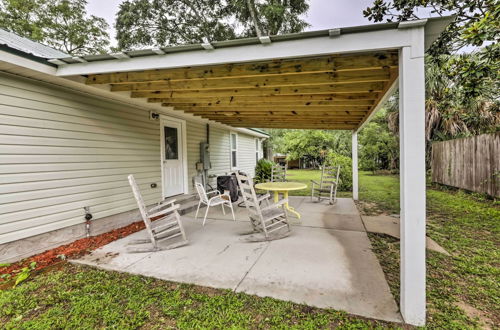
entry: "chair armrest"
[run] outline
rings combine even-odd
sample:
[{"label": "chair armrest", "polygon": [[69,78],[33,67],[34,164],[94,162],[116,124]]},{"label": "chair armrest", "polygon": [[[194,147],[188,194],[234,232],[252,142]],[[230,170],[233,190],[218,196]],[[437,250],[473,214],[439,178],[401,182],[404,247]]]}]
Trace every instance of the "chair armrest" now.
[{"label": "chair armrest", "polygon": [[216,190],[211,190],[213,191],[206,192],[206,196],[207,195],[211,194],[216,193],[220,195],[220,191]]},{"label": "chair armrest", "polygon": [[173,205],[175,203],[176,199],[170,199],[172,200],[168,200],[159,202],[157,206],[155,206],[148,210],[148,214],[149,213],[156,211],[160,209],[168,206],[169,205]]},{"label": "chair armrest", "polygon": [[270,198],[270,194],[268,193],[265,194],[261,196],[257,197],[257,201],[260,202],[263,200]]},{"label": "chair armrest", "polygon": [[310,180],[312,184],[320,185],[319,184],[319,183],[313,180]]},{"label": "chair armrest", "polygon": [[278,206],[285,205],[283,204],[288,203],[288,199],[286,198],[279,200],[278,202],[270,205],[260,209],[263,210],[261,211],[277,207]]},{"label": "chair armrest", "polygon": [[176,210],[181,206],[177,204],[170,207],[162,210],[153,214],[151,214],[150,213],[149,218],[154,218],[165,215],[172,212]]}]

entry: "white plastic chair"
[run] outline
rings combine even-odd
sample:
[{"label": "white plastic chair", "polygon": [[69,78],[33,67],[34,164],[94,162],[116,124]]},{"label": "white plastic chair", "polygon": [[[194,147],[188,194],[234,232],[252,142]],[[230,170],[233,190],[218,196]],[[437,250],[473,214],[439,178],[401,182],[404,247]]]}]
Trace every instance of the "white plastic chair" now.
[{"label": "white plastic chair", "polygon": [[[199,201],[195,217],[196,220],[198,217],[199,210],[202,204],[206,205],[207,208],[204,216],[203,223],[204,227],[208,213],[210,207],[213,206],[221,205],[223,214],[225,215],[224,205],[228,205],[231,211],[233,220],[236,222],[232,204],[230,198],[230,196],[221,194],[217,189],[212,191],[206,192],[204,186],[200,183],[194,183],[199,196]],[[215,194],[213,197],[209,198],[209,195],[212,195]]]}]

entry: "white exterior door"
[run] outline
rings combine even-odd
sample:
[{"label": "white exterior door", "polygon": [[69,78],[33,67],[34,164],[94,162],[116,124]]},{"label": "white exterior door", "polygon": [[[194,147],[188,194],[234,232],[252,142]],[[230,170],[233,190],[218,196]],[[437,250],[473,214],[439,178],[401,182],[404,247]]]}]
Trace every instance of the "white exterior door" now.
[{"label": "white exterior door", "polygon": [[173,119],[162,119],[161,124],[162,162],[163,184],[163,191],[164,197],[168,197],[185,193],[185,160],[184,139],[185,135],[183,122]]}]

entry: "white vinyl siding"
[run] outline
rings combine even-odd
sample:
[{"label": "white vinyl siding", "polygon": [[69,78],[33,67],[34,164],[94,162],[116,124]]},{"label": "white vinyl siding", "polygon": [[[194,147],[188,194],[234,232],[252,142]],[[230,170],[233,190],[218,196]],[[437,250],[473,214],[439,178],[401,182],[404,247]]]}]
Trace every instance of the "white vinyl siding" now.
[{"label": "white vinyl siding", "polygon": [[[146,203],[151,204],[161,200],[160,121],[149,120],[149,110],[75,92],[49,84],[0,73],[0,244],[52,231],[84,222],[84,206],[89,206],[94,220],[132,210],[138,208],[127,180],[127,174],[134,174]],[[210,125],[210,148],[212,168],[208,174],[223,175],[230,173],[230,130]],[[188,182],[189,192],[193,193],[192,178],[197,175],[196,164],[200,159],[199,145],[206,140],[206,123],[195,121],[187,121],[187,136]],[[238,137],[238,168],[253,175],[255,164],[255,137],[239,132]],[[158,188],[151,188],[151,183],[156,183]]]},{"label": "white vinyl siding", "polygon": [[[83,206],[89,206],[95,220],[101,218],[137,208],[127,181],[127,175],[133,173],[148,205],[161,199],[161,174],[159,156],[159,123],[148,119],[148,111],[121,104],[76,93],[47,84],[0,74],[0,244],[85,222]],[[157,183],[158,188],[152,189],[150,183]]]},{"label": "white vinyl siding", "polygon": [[253,177],[255,173],[256,158],[255,153],[255,137],[250,135],[242,134],[238,134],[238,169],[248,174]]}]

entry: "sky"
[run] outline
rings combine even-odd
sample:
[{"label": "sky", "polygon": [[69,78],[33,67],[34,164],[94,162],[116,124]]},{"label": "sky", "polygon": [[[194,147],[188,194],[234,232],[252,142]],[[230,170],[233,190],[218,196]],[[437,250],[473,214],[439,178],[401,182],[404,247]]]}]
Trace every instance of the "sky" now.
[{"label": "sky", "polygon": [[[305,18],[307,22],[312,25],[307,30],[317,30],[369,24],[370,23],[362,14],[363,10],[373,3],[373,0],[309,0],[310,8],[308,14]],[[111,28],[109,32],[113,41],[115,36],[115,31],[113,27],[116,14],[120,4],[124,0],[87,0],[88,4],[87,9],[88,13],[96,16],[103,17],[109,24]],[[111,43],[116,46],[116,40]]]}]

